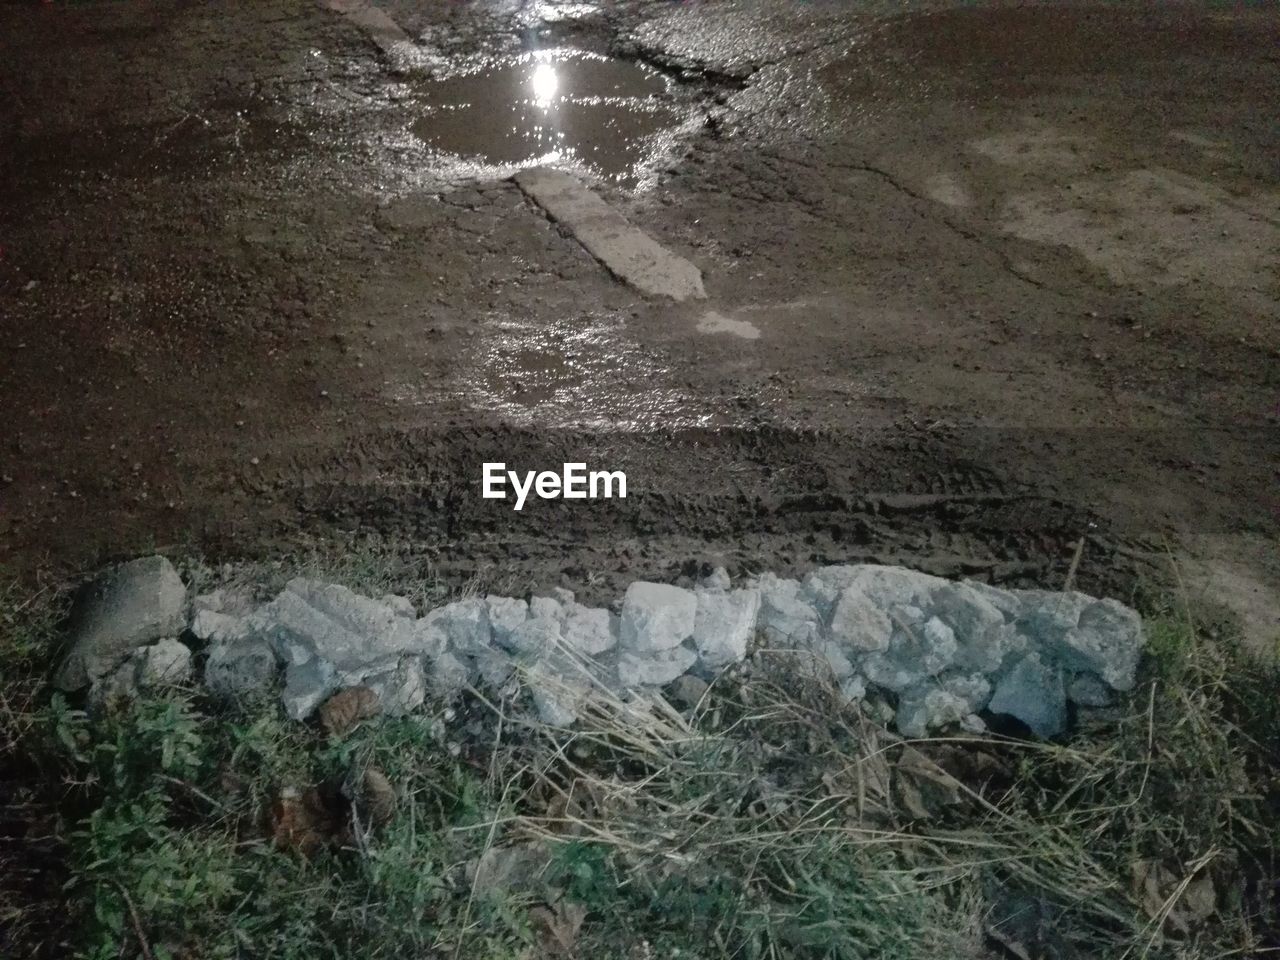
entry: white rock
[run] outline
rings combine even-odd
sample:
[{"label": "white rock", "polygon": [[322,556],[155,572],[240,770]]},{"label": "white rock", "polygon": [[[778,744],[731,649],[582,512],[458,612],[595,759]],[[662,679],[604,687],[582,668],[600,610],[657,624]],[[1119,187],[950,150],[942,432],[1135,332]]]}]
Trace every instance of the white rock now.
[{"label": "white rock", "polygon": [[985,593],[968,584],[948,584],[935,592],[932,599],[932,611],[951,627],[958,645],[956,663],[966,669],[989,673],[999,669],[1005,657],[1020,646],[1016,630],[1007,622],[1002,610],[991,601],[993,595],[1012,609],[1017,609],[1016,597],[1001,598],[991,587]]},{"label": "white rock", "polygon": [[291,664],[286,669],[284,690],[281,698],[287,715],[294,720],[305,720],[338,686],[336,673],[332,664],[320,658],[314,658],[302,664]]},{"label": "white rock", "polygon": [[274,682],[278,668],[277,656],[272,649],[263,643],[254,642],[242,643],[214,643],[209,649],[204,670],[204,685],[216,697],[232,699],[248,697],[265,692]]},{"label": "white rock", "polygon": [[205,609],[199,611],[194,615],[190,629],[192,634],[198,639],[207,643],[231,643],[252,640],[255,633],[255,622],[247,617],[223,613],[212,610]]},{"label": "white rock", "polygon": [[529,602],[530,616],[542,618],[548,620],[557,621],[561,619],[563,615],[561,604],[553,598],[537,596],[532,598]]},{"label": "white rock", "polygon": [[625,650],[640,657],[676,647],[693,634],[697,604],[694,594],[684,589],[669,585],[636,581],[628,587],[623,602],[620,627],[620,643]]},{"label": "white rock", "polygon": [[223,587],[195,597],[192,602],[192,611],[193,617],[205,611],[235,617],[246,617],[254,610],[254,598],[251,590],[246,587]]},{"label": "white rock", "polygon": [[472,660],[481,679],[492,688],[499,688],[509,679],[516,669],[516,662],[501,649],[476,650],[472,655]]},{"label": "white rock", "polygon": [[560,625],[558,620],[543,616],[532,616],[512,632],[508,640],[508,646],[512,653],[526,660],[531,660],[540,657],[560,643]]},{"label": "white rock", "polygon": [[139,648],[130,658],[137,663],[137,682],[143,688],[186,683],[192,676],[192,655],[190,649],[175,639],[165,638],[150,646]]},{"label": "white rock", "polygon": [[551,596],[559,602],[563,607],[569,607],[575,603],[575,595],[573,591],[560,587],[555,587],[550,590]]},{"label": "white rock", "polygon": [[714,568],[712,572],[702,580],[702,585],[705,589],[710,590],[728,591],[731,587],[731,577],[723,566]]},{"label": "white rock", "polygon": [[379,598],[379,602],[389,607],[403,617],[412,618],[416,618],[416,610],[412,601],[403,596],[392,594],[385,594]]},{"label": "white rock", "polygon": [[471,669],[460,659],[451,653],[445,652],[430,661],[428,668],[428,681],[432,689],[440,696],[449,697],[455,695],[471,682]]},{"label": "white rock", "polygon": [[266,631],[284,657],[297,664],[297,647],[343,671],[350,671],[373,662],[386,660],[407,652],[415,652],[415,622],[390,606],[356,594],[345,587],[299,578],[289,582],[283,592],[259,612],[267,624]]},{"label": "white rock", "polygon": [[673,681],[687,671],[697,661],[697,654],[686,646],[680,646],[649,656],[637,655],[626,651],[618,658],[617,669],[619,684],[625,688],[645,686],[662,686]]},{"label": "white rock", "polygon": [[1144,641],[1141,620],[1136,612],[1114,600],[1104,599],[1090,604],[1081,612],[1077,626],[1068,630],[1058,643],[1055,651],[1059,661],[1068,666],[1094,673],[1115,690],[1124,691],[1133,689],[1138,662]]},{"label": "white rock", "polygon": [[787,645],[799,645],[813,642],[819,635],[819,615],[813,605],[801,596],[801,586],[798,581],[779,578],[767,572],[755,581],[761,600],[757,622],[760,632],[769,642]]},{"label": "white rock", "polygon": [[601,608],[590,608],[574,603],[567,607],[560,634],[569,648],[585,656],[592,657],[598,656],[614,648],[618,642],[618,623],[608,610]]},{"label": "white rock", "polygon": [[525,600],[491,595],[486,598],[487,613],[492,633],[492,639],[495,644],[511,650],[510,641],[511,634],[529,618],[529,606]]},{"label": "white rock", "polygon": [[855,584],[845,588],[839,595],[833,606],[829,628],[830,637],[842,647],[856,654],[883,652],[889,648],[893,625],[884,609],[875,604],[860,585]]},{"label": "white rock", "polygon": [[394,669],[367,677],[364,684],[376,693],[383,713],[393,717],[406,715],[421,706],[425,698],[426,682],[421,660],[415,656],[406,656],[401,658]]},{"label": "white rock", "polygon": [[737,590],[730,593],[717,590],[700,589],[696,593],[696,612],[693,633],[693,639],[703,663],[712,670],[740,661],[745,657],[748,644],[756,629],[756,621],[761,602],[759,591],[754,589]]},{"label": "white rock", "polygon": [[840,596],[857,579],[861,566],[827,566],[813,571],[803,580],[801,592],[803,596],[823,618],[828,617]]},{"label": "white rock", "polygon": [[[430,612],[423,618],[427,623],[423,624],[424,632],[430,633],[432,628],[441,629],[454,649],[466,653],[490,647],[491,631],[486,600],[479,598],[469,598],[447,604]],[[430,651],[420,651],[430,657],[434,654]]]}]

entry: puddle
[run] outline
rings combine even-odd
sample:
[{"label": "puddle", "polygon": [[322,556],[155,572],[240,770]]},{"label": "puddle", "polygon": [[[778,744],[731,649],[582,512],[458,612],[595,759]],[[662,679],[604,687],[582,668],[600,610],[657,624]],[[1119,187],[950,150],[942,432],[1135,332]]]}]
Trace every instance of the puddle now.
[{"label": "puddle", "polygon": [[625,323],[618,316],[586,315],[549,325],[536,325],[509,319],[491,325],[478,351],[458,368],[457,393],[472,409],[489,411],[518,426],[567,427],[614,431],[645,431],[726,424],[725,410],[715,410],[677,384],[671,370],[627,334]]},{"label": "puddle", "polygon": [[413,134],[436,152],[507,169],[551,162],[579,166],[603,178],[621,181],[635,177],[638,168],[661,148],[685,118],[667,99],[669,80],[644,65],[583,52],[562,50],[533,53],[462,75],[429,82],[420,92],[425,114],[411,126]]}]

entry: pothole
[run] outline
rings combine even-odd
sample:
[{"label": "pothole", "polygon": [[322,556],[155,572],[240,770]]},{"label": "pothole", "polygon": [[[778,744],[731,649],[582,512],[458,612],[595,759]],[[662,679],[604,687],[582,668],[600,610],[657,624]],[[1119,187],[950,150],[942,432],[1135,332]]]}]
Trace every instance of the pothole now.
[{"label": "pothole", "polygon": [[471,72],[430,82],[421,89],[424,114],[410,127],[417,138],[445,159],[508,171],[541,163],[576,167],[599,178],[628,182],[669,143],[687,117],[672,100],[672,82],[657,70],[637,63],[573,49],[530,53],[489,64]]}]

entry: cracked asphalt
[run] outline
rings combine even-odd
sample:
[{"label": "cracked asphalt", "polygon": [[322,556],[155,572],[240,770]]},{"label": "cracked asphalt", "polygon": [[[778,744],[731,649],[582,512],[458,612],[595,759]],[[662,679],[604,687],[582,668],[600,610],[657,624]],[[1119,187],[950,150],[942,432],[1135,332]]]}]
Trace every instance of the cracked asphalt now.
[{"label": "cracked asphalt", "polygon": [[[411,64],[392,64],[352,20],[320,3],[171,3],[5,4],[0,13],[0,413],[0,563],[31,575],[67,573],[146,549],[197,550],[216,560],[381,543],[451,582],[477,575],[536,588],[565,585],[595,599],[638,577],[679,580],[714,564],[797,574],[816,564],[873,559],[1004,583],[1083,587],[1147,603],[1173,581],[1172,559],[1197,594],[1231,607],[1262,644],[1275,638],[1280,577],[1280,143],[1274,115],[1280,16],[1274,9],[1107,3],[587,2],[378,0],[413,42]],[[509,175],[536,161],[571,169],[634,224],[703,270],[707,301],[673,305],[624,287],[520,194]],[[524,471],[575,461],[628,472],[626,501],[533,502],[520,512],[480,497],[481,464],[494,459]]]}]

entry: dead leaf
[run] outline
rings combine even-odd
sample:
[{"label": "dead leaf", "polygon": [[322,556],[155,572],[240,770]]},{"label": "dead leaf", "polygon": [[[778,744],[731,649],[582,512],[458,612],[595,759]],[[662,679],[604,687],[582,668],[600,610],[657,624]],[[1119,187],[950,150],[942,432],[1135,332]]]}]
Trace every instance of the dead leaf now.
[{"label": "dead leaf", "polygon": [[368,822],[375,826],[384,826],[394,818],[398,800],[395,789],[386,775],[376,768],[371,767],[365,770],[362,779],[362,806]]},{"label": "dead leaf", "polygon": [[280,790],[271,810],[270,832],[274,843],[282,849],[293,850],[309,858],[323,848],[338,842],[345,831],[345,812],[334,798],[314,787],[302,792],[290,786]]},{"label": "dead leaf", "polygon": [[579,933],[587,915],[587,908],[580,904],[569,901],[562,900],[553,905],[538,907],[530,911],[530,917],[541,927],[540,938],[544,950],[553,955],[571,956]]},{"label": "dead leaf", "polygon": [[330,697],[318,710],[319,721],[329,735],[342,736],[351,731],[362,721],[376,716],[381,710],[378,695],[371,689],[365,686],[356,686],[339,691]]},{"label": "dead leaf", "polygon": [[894,767],[896,792],[899,801],[913,819],[931,820],[941,815],[945,809],[962,803],[962,784],[927,756],[912,747],[904,747]]},{"label": "dead leaf", "polygon": [[1131,867],[1134,894],[1144,912],[1155,922],[1164,914],[1163,927],[1167,933],[1187,936],[1192,928],[1210,918],[1216,912],[1216,892],[1209,872],[1203,870],[1179,892],[1183,878],[1156,860],[1135,861]]}]

